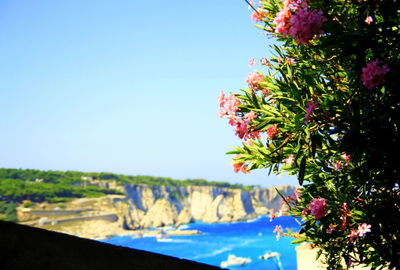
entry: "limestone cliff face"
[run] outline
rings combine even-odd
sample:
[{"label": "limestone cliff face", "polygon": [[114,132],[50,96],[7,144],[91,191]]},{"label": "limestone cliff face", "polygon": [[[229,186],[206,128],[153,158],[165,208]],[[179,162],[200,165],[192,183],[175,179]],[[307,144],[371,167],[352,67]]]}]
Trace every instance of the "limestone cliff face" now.
[{"label": "limestone cliff face", "polygon": [[[257,215],[268,213],[271,209],[278,210],[281,206],[281,198],[274,188],[265,188],[248,191],[238,189],[224,188],[208,186],[189,186],[185,187],[165,186],[125,185],[125,191],[127,195],[125,203],[125,209],[118,212],[124,212],[122,220],[124,228],[131,229],[157,227],[171,225],[177,225],[191,222],[195,220],[201,220],[205,222],[231,222],[251,218]],[[295,188],[292,186],[286,185],[277,187],[284,196],[293,195]]]},{"label": "limestone cliff face", "polygon": [[141,227],[145,228],[152,227],[159,227],[171,225],[175,224],[178,214],[177,209],[169,202],[167,198],[160,198],[155,202],[140,222]]},{"label": "limestone cliff face", "polygon": [[[275,188],[261,188],[263,189],[259,189],[252,191],[252,201],[257,210],[257,213],[264,211],[264,208],[271,209],[275,209],[273,210],[278,211],[281,207],[281,202],[282,202],[281,198]],[[289,185],[284,185],[276,187],[284,196],[288,196],[294,194],[296,187]],[[261,213],[259,214],[263,214],[265,213]]]}]

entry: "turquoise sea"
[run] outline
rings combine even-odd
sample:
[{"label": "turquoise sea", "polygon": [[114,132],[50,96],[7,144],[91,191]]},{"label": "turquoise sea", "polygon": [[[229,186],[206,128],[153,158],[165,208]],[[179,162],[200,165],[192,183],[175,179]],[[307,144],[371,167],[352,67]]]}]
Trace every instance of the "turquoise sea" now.
[{"label": "turquoise sea", "polygon": [[[204,232],[200,235],[180,236],[171,236],[160,240],[155,237],[135,238],[131,236],[115,236],[103,241],[107,243],[163,254],[213,265],[220,266],[222,261],[226,261],[229,255],[234,255],[240,257],[250,258],[251,262],[241,267],[236,267],[233,269],[251,269],[255,270],[264,269],[278,269],[293,270],[297,269],[295,249],[295,246],[289,243],[294,239],[287,237],[283,237],[277,240],[273,231],[276,225],[282,225],[282,227],[296,231],[300,228],[294,217],[280,217],[270,222],[268,216],[262,216],[256,219],[248,221],[231,223],[217,223],[211,224],[199,222],[184,225],[184,229],[195,229]],[[280,258],[281,266],[276,259],[263,260],[258,257],[268,252],[277,252],[281,254]]]}]

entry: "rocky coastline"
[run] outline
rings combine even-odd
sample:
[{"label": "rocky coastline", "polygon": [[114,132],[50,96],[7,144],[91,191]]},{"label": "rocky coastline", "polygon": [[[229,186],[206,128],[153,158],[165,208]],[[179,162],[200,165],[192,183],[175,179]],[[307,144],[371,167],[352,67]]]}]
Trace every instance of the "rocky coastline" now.
[{"label": "rocky coastline", "polygon": [[[36,209],[18,208],[17,213],[21,223],[91,239],[102,239],[117,235],[131,235],[135,237],[143,237],[150,236],[161,237],[165,232],[163,228],[168,226],[172,228],[167,234],[195,234],[201,232],[178,229],[180,225],[190,223],[198,220],[209,223],[224,222],[232,222],[251,219],[261,215],[269,214],[272,209],[278,211],[281,207],[281,199],[275,188],[260,188],[247,191],[247,190],[209,186],[151,186],[138,184],[134,185],[127,184],[122,187],[126,195],[110,195],[98,198],[80,198],[64,204],[57,204],[43,203],[34,207]],[[275,187],[285,196],[293,195],[296,187],[288,185]]]}]

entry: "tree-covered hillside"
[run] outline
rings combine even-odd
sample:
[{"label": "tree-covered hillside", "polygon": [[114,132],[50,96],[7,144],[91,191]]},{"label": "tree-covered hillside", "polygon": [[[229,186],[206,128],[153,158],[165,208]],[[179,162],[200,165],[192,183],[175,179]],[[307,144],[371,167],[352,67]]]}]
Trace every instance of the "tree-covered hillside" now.
[{"label": "tree-covered hillside", "polygon": [[[29,169],[18,169],[0,168],[0,219],[12,220],[15,221],[15,207],[25,200],[38,203],[43,202],[63,202],[68,201],[74,198],[91,197],[96,197],[103,196],[107,194],[124,194],[120,191],[104,186],[104,183],[113,183],[120,186],[127,184],[144,184],[152,186],[158,186],[162,185],[171,186],[210,186],[245,189],[249,190],[254,188],[254,186],[246,186],[239,184],[232,184],[225,182],[210,182],[203,179],[195,179],[177,180],[164,177],[142,176],[132,176],[110,173],[92,173],[73,171],[45,171]],[[100,182],[103,184],[95,184]]]},{"label": "tree-covered hillside", "polygon": [[142,175],[134,176],[101,172],[102,173],[90,172],[66,171],[45,171],[29,169],[12,169],[0,168],[0,181],[7,179],[14,179],[26,182],[36,182],[39,180],[45,183],[71,185],[78,185],[84,183],[87,179],[116,181],[122,185],[126,183],[135,184],[144,184],[154,186],[166,185],[171,186],[210,186],[245,189],[252,189],[256,186],[246,186],[239,184],[231,184],[227,182],[207,181],[203,179],[194,179],[178,180],[165,177],[143,176]]}]

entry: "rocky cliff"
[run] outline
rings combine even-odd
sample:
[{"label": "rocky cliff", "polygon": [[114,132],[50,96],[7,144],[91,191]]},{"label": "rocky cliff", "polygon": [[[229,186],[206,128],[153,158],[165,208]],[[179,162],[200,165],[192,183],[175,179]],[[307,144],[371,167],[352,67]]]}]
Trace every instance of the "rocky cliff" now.
[{"label": "rocky cliff", "polygon": [[[128,184],[117,187],[127,195],[109,195],[97,198],[80,198],[67,203],[50,203],[46,202],[36,205],[32,208],[25,208],[21,206],[17,208],[18,221],[25,224],[75,235],[88,238],[104,238],[113,235],[119,235],[135,233],[141,234],[138,229],[154,228],[172,225],[177,226],[199,220],[210,223],[219,222],[229,222],[250,219],[263,214],[267,214],[273,209],[277,212],[281,207],[281,198],[275,188],[262,188],[248,191],[241,189],[211,186],[189,186],[165,185],[155,186],[140,184]],[[295,186],[284,185],[276,188],[285,196],[293,195]]]},{"label": "rocky cliff", "polygon": [[[132,185],[126,184],[124,189],[127,194],[125,198],[114,201],[114,204],[120,214],[124,229],[134,229],[177,225],[191,222],[195,220],[200,220],[211,223],[216,222],[229,222],[252,218],[259,215],[268,213],[272,209],[278,211],[281,206],[281,199],[275,188],[264,188],[247,191],[239,189],[224,188],[209,186],[160,186]],[[287,196],[294,194],[295,186],[284,185],[277,187],[281,193]]]}]

